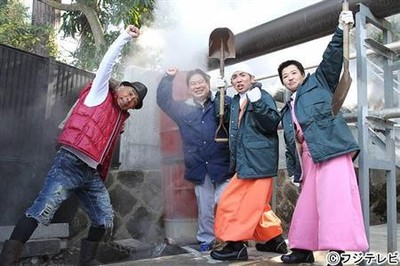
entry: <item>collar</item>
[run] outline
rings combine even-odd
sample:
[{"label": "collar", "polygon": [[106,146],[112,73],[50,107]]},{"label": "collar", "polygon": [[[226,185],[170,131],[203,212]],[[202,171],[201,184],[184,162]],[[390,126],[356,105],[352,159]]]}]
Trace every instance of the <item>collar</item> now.
[{"label": "collar", "polygon": [[211,98],[209,97],[202,102],[198,101],[193,98],[190,98],[185,101],[185,103],[189,105],[198,107],[203,108],[207,106],[211,101]]},{"label": "collar", "polygon": [[296,99],[297,93],[297,89],[290,97],[291,101],[294,101]]}]

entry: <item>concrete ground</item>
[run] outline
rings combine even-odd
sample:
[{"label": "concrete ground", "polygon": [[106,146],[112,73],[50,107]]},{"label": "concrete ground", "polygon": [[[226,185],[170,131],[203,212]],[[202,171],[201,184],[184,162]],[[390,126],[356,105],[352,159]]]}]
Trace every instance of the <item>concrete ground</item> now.
[{"label": "concrete ground", "polygon": [[[187,253],[169,256],[158,257],[156,258],[127,261],[118,263],[106,264],[109,265],[118,266],[141,265],[161,265],[165,266],[192,265],[210,265],[214,264],[221,265],[232,265],[236,266],[253,265],[279,265],[283,266],[288,264],[281,263],[280,258],[281,254],[257,251],[254,247],[249,247],[248,250],[249,257],[248,261],[226,262],[214,260],[209,256],[209,252],[200,253],[195,248],[187,246],[181,246]],[[386,225],[370,226],[370,240],[371,245],[370,249],[375,259],[378,253],[382,256],[387,256],[387,230]],[[326,265],[326,252],[315,252],[314,254],[316,262],[312,264],[299,264],[302,265]],[[397,253],[394,260],[397,263],[386,263],[386,265],[400,265],[400,257]],[[344,265],[355,265],[354,258]],[[400,240],[397,236],[397,248],[400,249]],[[398,224],[397,231],[397,235],[399,235],[400,227]],[[353,253],[347,253],[350,255],[356,255]],[[384,263],[378,264],[377,265],[384,265]]]}]

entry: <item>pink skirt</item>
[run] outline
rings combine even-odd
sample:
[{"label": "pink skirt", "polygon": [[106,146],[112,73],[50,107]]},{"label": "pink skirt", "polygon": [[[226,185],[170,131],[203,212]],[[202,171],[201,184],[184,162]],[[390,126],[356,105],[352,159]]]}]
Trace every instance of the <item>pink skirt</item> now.
[{"label": "pink skirt", "polygon": [[317,164],[314,163],[308,151],[306,143],[303,142],[302,162],[303,172],[303,178],[301,192],[293,214],[289,232],[289,244],[290,248],[295,248],[311,250],[333,250],[356,251],[367,251],[368,245],[363,220],[359,191],[353,164],[350,154],[343,155]]}]

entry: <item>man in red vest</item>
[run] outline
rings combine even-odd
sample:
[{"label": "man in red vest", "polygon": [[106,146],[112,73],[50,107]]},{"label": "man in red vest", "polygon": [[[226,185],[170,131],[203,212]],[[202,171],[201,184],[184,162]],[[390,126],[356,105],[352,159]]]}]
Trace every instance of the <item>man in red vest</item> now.
[{"label": "man in red vest", "polygon": [[128,109],[141,109],[147,90],[146,86],[139,82],[132,82],[124,81],[114,89],[109,86],[112,70],[116,60],[125,44],[140,35],[140,30],[131,24],[120,35],[108,49],[97,71],[96,76],[81,92],[78,100],[65,123],[58,141],[61,146],[55,157],[51,168],[45,180],[44,186],[35,200],[18,222],[8,240],[4,244],[0,258],[0,265],[15,265],[22,253],[24,243],[31,237],[38,224],[48,225],[63,202],[74,192],[79,199],[81,204],[91,221],[88,237],[81,242],[80,265],[87,265],[97,264],[95,257],[99,243],[106,231],[111,229],[113,225],[113,212],[108,192],[103,181],[106,179],[115,145],[124,123],[129,116]]}]

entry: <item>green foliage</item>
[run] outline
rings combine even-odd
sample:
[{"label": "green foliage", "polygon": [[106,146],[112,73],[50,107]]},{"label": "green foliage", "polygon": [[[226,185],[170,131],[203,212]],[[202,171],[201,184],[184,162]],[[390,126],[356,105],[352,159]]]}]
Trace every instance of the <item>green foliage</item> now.
[{"label": "green foliage", "polygon": [[122,23],[126,25],[132,24],[140,28],[142,25],[144,23],[152,20],[152,12],[154,7],[155,1],[153,0],[121,0],[117,1],[111,0],[106,0],[102,2],[102,6],[101,8],[102,12],[101,21],[111,25],[119,25]]},{"label": "green foliage", "polygon": [[[105,32],[106,46],[97,51],[95,47],[93,35],[86,17],[80,12],[65,12],[62,16],[62,24],[60,30],[64,33],[65,37],[69,36],[75,38],[80,37],[80,45],[73,55],[75,59],[73,62],[74,66],[91,71],[97,68],[104,54],[108,47],[120,33],[120,27],[122,23],[125,26],[132,24],[138,27],[153,20],[152,13],[155,4],[155,0],[105,0],[101,1],[95,0],[81,0],[80,3],[83,3],[93,9],[98,15],[99,20]],[[124,49],[123,53],[128,53],[127,49]]]},{"label": "green foliage", "polygon": [[75,59],[72,63],[75,66],[79,68],[91,71],[96,69],[101,61],[102,57],[106,51],[104,47],[99,51],[96,49],[93,38],[90,34],[89,34],[84,37],[82,36],[81,40],[80,45],[76,50],[73,55]]},{"label": "green foliage", "polygon": [[2,8],[6,5],[8,1],[6,0],[0,0],[0,8]]},{"label": "green foliage", "polygon": [[23,4],[18,1],[10,1],[0,7],[0,43],[30,52],[35,52],[35,49],[40,46],[45,48],[50,56],[56,56],[58,51],[55,39],[55,30],[50,26],[34,26],[29,22],[28,9],[23,6]]},{"label": "green foliage", "polygon": [[82,29],[86,29],[86,30],[90,29],[89,24],[84,14],[78,11],[69,11],[71,12],[66,12],[61,15],[62,24],[60,30],[64,32],[64,36],[70,36],[75,38],[75,37],[79,36],[82,31]]}]

